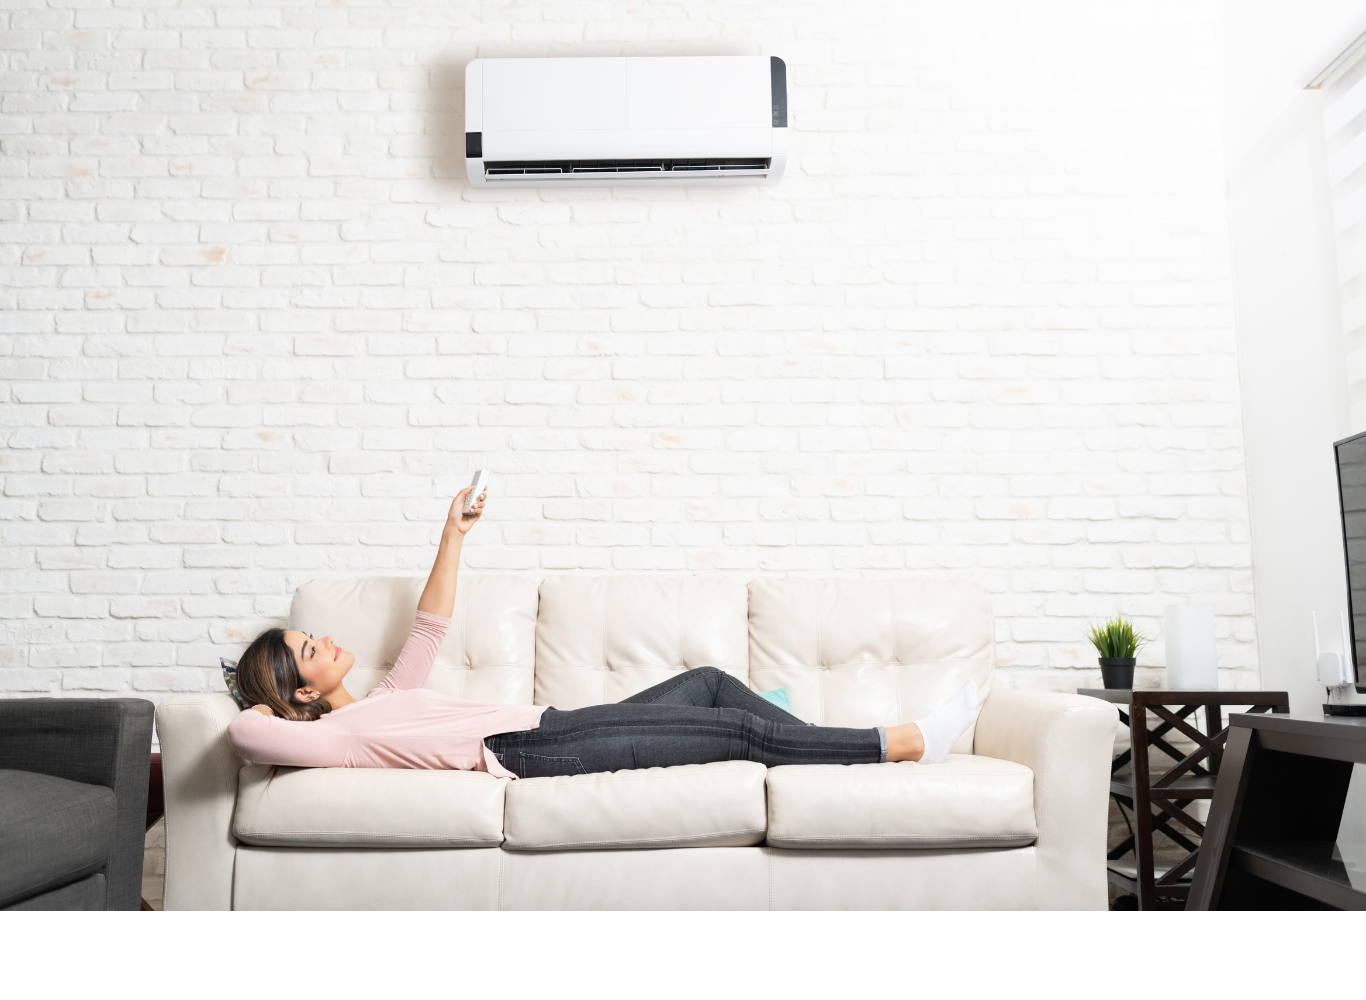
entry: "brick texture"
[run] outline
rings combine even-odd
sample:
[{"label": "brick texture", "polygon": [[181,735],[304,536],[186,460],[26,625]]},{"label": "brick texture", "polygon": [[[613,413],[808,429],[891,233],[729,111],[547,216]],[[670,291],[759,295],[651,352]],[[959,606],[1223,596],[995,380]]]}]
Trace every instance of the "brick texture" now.
[{"label": "brick texture", "polygon": [[[1255,634],[1219,123],[1213,0],[748,2],[320,2],[33,0],[0,11],[0,694],[168,693],[217,689],[216,660],[286,614],[292,588],[313,576],[425,571],[447,499],[482,465],[495,470],[488,515],[466,549],[472,571],[872,575],[931,574],[977,580],[994,594],[1003,683],[1065,689],[1097,677],[1083,625],[1118,611],[1157,631],[1165,603],[1213,603],[1227,685],[1256,684]],[[779,54],[789,65],[793,158],[778,188],[473,192],[462,178],[463,65],[475,55]]]}]

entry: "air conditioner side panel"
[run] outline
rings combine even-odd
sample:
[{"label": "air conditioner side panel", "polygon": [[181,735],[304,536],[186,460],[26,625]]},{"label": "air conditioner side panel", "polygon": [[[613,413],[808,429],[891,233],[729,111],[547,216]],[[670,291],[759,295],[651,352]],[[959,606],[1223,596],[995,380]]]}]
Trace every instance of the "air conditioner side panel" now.
[{"label": "air conditioner side panel", "polygon": [[[472,188],[482,188],[486,186],[481,152],[475,156],[470,155],[479,150],[482,143],[483,119],[483,101],[484,59],[474,59],[465,68],[465,113],[464,118],[467,179]],[[477,140],[472,140],[477,135]]]},{"label": "air conditioner side panel", "polygon": [[768,178],[765,182],[766,186],[776,185],[785,173],[788,159],[788,130],[785,126],[772,128],[772,144],[771,165]]}]

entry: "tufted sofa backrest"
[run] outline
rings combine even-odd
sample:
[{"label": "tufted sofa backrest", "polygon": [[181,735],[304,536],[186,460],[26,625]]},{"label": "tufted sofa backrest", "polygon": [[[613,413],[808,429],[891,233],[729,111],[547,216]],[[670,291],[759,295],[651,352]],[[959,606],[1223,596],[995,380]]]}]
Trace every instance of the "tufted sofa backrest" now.
[{"label": "tufted sofa backrest", "polygon": [[[532,577],[462,575],[458,586],[452,621],[426,686],[468,700],[508,704],[532,704],[534,686],[536,620],[538,603],[538,581]],[[298,587],[292,603],[289,627],[321,637],[327,633],[356,656],[356,662],[344,684],[354,697],[362,697],[381,680],[394,663],[413,625],[413,616],[426,579],[414,577],[373,577],[347,580],[316,580]]]},{"label": "tufted sofa backrest", "polygon": [[[862,727],[913,722],[947,701],[967,679],[974,679],[985,699],[994,670],[994,625],[989,596],[981,587],[964,582],[925,580],[758,579],[749,584],[750,684],[756,690],[787,688],[792,712],[806,721],[820,725]],[[955,746],[955,752],[971,753],[972,729]]]},{"label": "tufted sofa backrest", "polygon": [[714,666],[748,682],[747,591],[743,583],[725,578],[621,575],[597,577],[552,576],[541,583],[536,636],[536,703],[565,710],[618,701],[685,670],[700,666]]},{"label": "tufted sofa backrest", "polygon": [[[986,696],[994,669],[994,624],[988,595],[978,586],[954,581],[762,579],[746,584],[720,577],[672,577],[645,574],[584,577],[461,576],[452,623],[426,686],[466,699],[496,703],[553,705],[564,710],[620,700],[689,668],[718,666],[760,691],[787,688],[793,713],[815,724],[864,727],[913,721],[946,701],[970,677]],[[390,669],[408,635],[424,580],[413,576],[310,581],[295,592],[289,626],[320,636],[330,634],[357,657],[345,685],[355,697],[363,697]],[[973,733],[968,731],[955,749],[970,753]]]}]

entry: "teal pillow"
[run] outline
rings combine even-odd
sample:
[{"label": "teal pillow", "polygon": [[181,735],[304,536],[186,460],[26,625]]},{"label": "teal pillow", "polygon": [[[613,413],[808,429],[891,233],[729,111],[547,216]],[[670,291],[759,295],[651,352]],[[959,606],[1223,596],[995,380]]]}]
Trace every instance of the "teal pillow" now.
[{"label": "teal pillow", "polygon": [[790,712],[789,691],[784,687],[770,691],[758,692],[759,696],[770,702],[785,711]]}]

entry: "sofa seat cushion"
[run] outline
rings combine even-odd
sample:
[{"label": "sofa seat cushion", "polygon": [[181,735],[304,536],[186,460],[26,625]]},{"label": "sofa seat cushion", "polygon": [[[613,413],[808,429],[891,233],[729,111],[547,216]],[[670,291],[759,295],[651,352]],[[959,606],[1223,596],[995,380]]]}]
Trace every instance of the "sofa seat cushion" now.
[{"label": "sofa seat cushion", "polygon": [[1016,847],[1032,843],[1037,836],[1032,770],[1014,762],[973,755],[951,755],[944,764],[926,765],[911,762],[857,765],[780,766],[767,771],[768,843],[776,847],[811,849]]},{"label": "sofa seat cushion", "polygon": [[463,847],[496,846],[502,842],[503,798],[507,781],[482,772],[402,769],[333,768],[292,768],[249,765],[241,769],[232,833],[242,842],[258,846],[401,847]]},{"label": "sofa seat cushion", "polygon": [[505,848],[521,850],[617,849],[756,845],[765,839],[765,766],[751,761],[725,761],[712,763],[567,776],[522,779],[511,783],[506,793]]},{"label": "sofa seat cushion", "polygon": [[116,799],[112,789],[33,772],[5,769],[0,771],[0,907],[75,881],[103,867],[114,842],[116,825]]}]

